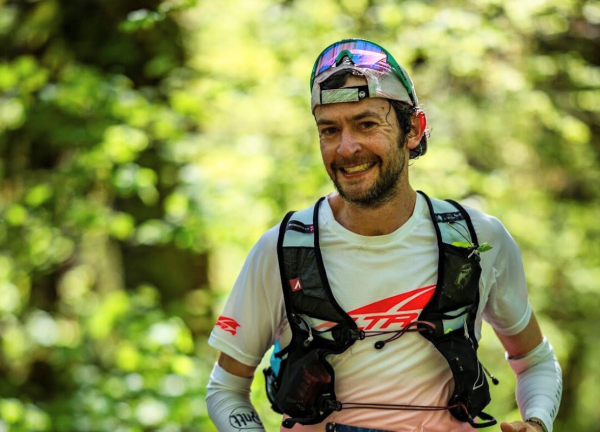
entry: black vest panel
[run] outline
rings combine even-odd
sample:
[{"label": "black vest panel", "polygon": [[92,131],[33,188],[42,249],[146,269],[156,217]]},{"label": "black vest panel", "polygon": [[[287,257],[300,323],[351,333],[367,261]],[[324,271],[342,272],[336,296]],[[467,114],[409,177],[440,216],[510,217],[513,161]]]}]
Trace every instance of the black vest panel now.
[{"label": "black vest panel", "polygon": [[[342,353],[366,335],[358,329],[355,322],[339,305],[333,296],[326,274],[319,245],[318,212],[322,198],[313,207],[296,213],[290,212],[281,224],[277,249],[286,311],[293,337],[289,345],[274,355],[280,365],[265,370],[267,394],[275,411],[293,417],[282,424],[290,428],[295,424],[319,424],[335,410],[343,409],[343,404],[335,398],[335,372],[327,360],[328,356]],[[481,270],[477,236],[467,212],[455,202],[434,200],[421,193],[426,199],[435,229],[439,247],[438,282],[434,294],[417,319],[435,325],[422,333],[445,358],[453,374],[455,389],[448,403],[451,414],[459,420],[468,422],[474,427],[492,426],[497,421],[481,411],[490,403],[489,386],[482,367],[477,358],[477,343],[475,335],[475,321],[479,300],[479,282]],[[329,331],[317,332],[308,323],[314,319],[331,322],[335,324]],[[477,416],[489,422],[477,424],[473,419]]]}]

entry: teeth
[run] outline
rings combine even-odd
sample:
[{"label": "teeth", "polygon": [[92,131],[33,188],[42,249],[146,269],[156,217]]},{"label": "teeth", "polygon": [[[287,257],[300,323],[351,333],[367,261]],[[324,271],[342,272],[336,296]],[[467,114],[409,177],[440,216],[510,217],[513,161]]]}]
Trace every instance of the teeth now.
[{"label": "teeth", "polygon": [[372,166],[372,163],[369,162],[364,164],[353,167],[347,167],[343,168],[344,171],[348,173],[354,173],[366,170]]}]

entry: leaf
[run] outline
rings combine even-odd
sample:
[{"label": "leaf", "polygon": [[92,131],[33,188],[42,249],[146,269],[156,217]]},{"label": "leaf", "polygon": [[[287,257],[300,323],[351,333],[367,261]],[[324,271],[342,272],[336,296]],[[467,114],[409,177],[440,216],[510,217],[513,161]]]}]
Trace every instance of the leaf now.
[{"label": "leaf", "polygon": [[481,253],[484,252],[491,250],[493,247],[486,243],[484,243],[480,245],[477,250]]},{"label": "leaf", "polygon": [[467,242],[453,242],[452,245],[457,247],[466,248],[470,248],[474,246],[471,243]]}]

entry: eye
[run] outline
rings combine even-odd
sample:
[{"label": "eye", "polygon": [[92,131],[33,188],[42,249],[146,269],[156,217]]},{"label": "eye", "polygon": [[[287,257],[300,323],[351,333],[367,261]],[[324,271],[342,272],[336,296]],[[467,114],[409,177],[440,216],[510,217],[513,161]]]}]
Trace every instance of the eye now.
[{"label": "eye", "polygon": [[362,129],[369,129],[374,127],[378,124],[377,123],[370,121],[365,121],[360,124],[360,125]]},{"label": "eye", "polygon": [[330,136],[334,135],[337,131],[337,128],[333,127],[327,127],[329,128],[325,128],[320,131],[320,134],[324,136]]}]

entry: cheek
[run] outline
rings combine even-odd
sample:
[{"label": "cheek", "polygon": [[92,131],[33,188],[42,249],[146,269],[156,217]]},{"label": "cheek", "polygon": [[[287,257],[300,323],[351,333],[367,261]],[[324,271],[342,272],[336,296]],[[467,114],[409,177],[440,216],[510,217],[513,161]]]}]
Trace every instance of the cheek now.
[{"label": "cheek", "polygon": [[320,149],[323,160],[326,161],[329,159],[335,158],[336,151],[337,147],[332,143],[325,140],[323,141],[324,140],[320,141]]}]

